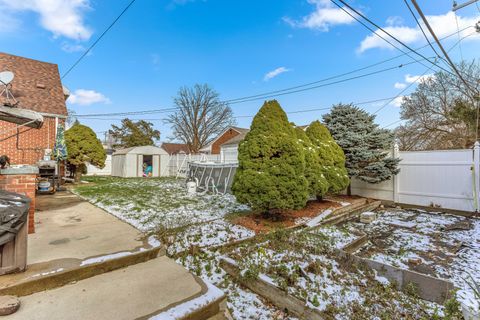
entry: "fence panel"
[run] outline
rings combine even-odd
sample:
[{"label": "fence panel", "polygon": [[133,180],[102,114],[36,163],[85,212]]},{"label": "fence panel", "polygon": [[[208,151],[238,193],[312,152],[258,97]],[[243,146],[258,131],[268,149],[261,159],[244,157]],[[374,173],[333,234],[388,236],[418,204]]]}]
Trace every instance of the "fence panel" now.
[{"label": "fence panel", "polygon": [[426,206],[435,206],[466,211],[474,211],[474,187],[473,183],[474,179],[472,170],[473,164],[473,150],[443,150],[441,151],[413,152],[401,152],[400,172],[397,177],[399,181],[398,202],[402,203]]},{"label": "fence panel", "polygon": [[[371,184],[352,178],[352,194],[400,203],[424,206],[431,206],[466,211],[474,211],[476,207],[475,202],[475,186],[478,190],[478,175],[479,165],[474,166],[474,150],[464,150],[412,151],[397,152],[398,156],[401,160],[399,165],[400,173],[392,179],[378,184]],[[477,187],[473,184],[477,180]],[[476,172],[471,169],[475,167]],[[476,149],[475,154],[479,154]]]}]

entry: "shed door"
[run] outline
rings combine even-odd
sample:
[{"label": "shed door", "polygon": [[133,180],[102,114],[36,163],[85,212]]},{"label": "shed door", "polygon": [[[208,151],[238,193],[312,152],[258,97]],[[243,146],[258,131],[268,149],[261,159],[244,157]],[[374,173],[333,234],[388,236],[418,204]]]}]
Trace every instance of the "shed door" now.
[{"label": "shed door", "polygon": [[160,156],[158,155],[153,155],[152,160],[152,165],[153,169],[152,174],[153,177],[159,177],[160,175]]}]

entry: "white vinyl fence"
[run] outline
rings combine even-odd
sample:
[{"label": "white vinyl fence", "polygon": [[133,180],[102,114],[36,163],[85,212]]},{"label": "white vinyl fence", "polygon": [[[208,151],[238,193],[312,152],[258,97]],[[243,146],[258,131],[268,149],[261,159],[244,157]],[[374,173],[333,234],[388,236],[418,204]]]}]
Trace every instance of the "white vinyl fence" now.
[{"label": "white vinyl fence", "polygon": [[[394,147],[393,154],[400,159],[400,173],[388,181],[378,184],[371,184],[356,179],[352,179],[352,194],[377,199],[391,201],[402,204],[425,206],[431,206],[472,212],[478,208],[480,176],[480,146],[477,141],[474,149],[423,151],[398,151],[398,147]],[[237,158],[238,151],[236,147],[222,149],[222,160],[230,162]]]},{"label": "white vinyl fence", "polygon": [[475,211],[478,207],[478,191],[480,163],[480,149],[478,141],[473,149],[429,151],[393,151],[395,156],[400,158],[400,173],[391,180],[378,184],[371,184],[354,179],[352,181],[352,194],[405,204],[438,207],[466,211]]}]

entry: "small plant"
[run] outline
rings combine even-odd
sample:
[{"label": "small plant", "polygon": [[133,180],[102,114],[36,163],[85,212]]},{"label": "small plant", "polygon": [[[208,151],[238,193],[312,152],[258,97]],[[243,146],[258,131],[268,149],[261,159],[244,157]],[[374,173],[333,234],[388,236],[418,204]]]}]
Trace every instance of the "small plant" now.
[{"label": "small plant", "polygon": [[451,294],[451,298],[446,301],[444,305],[444,318],[447,320],[451,320],[462,319],[461,308],[460,302],[457,299],[456,295],[456,291],[452,291]]}]

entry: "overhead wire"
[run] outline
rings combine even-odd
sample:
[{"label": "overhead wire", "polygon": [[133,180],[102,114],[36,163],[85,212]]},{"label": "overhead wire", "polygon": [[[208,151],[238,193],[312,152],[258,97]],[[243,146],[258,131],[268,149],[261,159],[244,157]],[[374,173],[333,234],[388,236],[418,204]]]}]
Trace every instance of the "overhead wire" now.
[{"label": "overhead wire", "polygon": [[[387,102],[374,112],[373,114],[376,114],[383,109],[393,102],[396,99],[403,95],[403,93],[407,91],[410,87],[418,81],[422,79],[433,67],[434,66],[429,66],[416,80],[412,82],[405,88],[389,101]],[[458,45],[466,38],[468,37],[476,34],[476,31],[472,33],[467,35],[461,38],[454,44],[449,48],[448,53],[452,50]]]},{"label": "overhead wire", "polygon": [[81,62],[87,55],[100,41],[110,30],[117,22],[128,10],[135,2],[137,0],[131,0],[129,3],[113,21],[102,33],[84,52],[70,67],[61,77],[61,79],[63,79]]},{"label": "overhead wire", "polygon": [[[295,89],[304,88],[316,84],[342,77],[348,75],[380,65],[384,63],[392,61],[406,55],[403,53],[388,59],[383,60],[369,65],[346,72],[336,75],[331,76],[312,82],[281,89],[243,97],[224,100],[221,102],[232,104],[254,101],[252,98],[264,99],[267,97],[273,97],[277,93],[282,93],[289,92],[288,94],[297,93],[291,91]],[[111,116],[122,115],[128,115],[152,113],[156,113],[171,112],[179,109],[175,107],[169,107],[171,108],[154,109],[139,111],[116,113],[92,114],[80,114],[75,116],[82,118],[85,117]],[[445,36],[440,40],[444,40],[456,35],[456,32]],[[475,26],[467,26],[460,31],[464,31]],[[415,50],[421,50],[429,45],[423,45]],[[308,90],[319,88],[318,87],[314,87]]]},{"label": "overhead wire", "polygon": [[[450,70],[446,69],[442,66],[432,61],[419,52],[403,42],[386,30],[354,8],[347,3],[346,1],[342,0],[329,0],[333,3],[339,8],[360,23],[379,37],[403,53],[403,50],[399,49],[389,41],[385,40],[385,38],[380,35],[374,30],[366,25],[357,17],[336,2],[337,1],[341,2],[342,4],[353,12],[360,17],[387,35],[401,45],[406,48],[413,53],[421,57],[425,60],[431,64],[436,66],[449,74],[454,74]],[[422,63],[422,65],[427,66]]]}]

